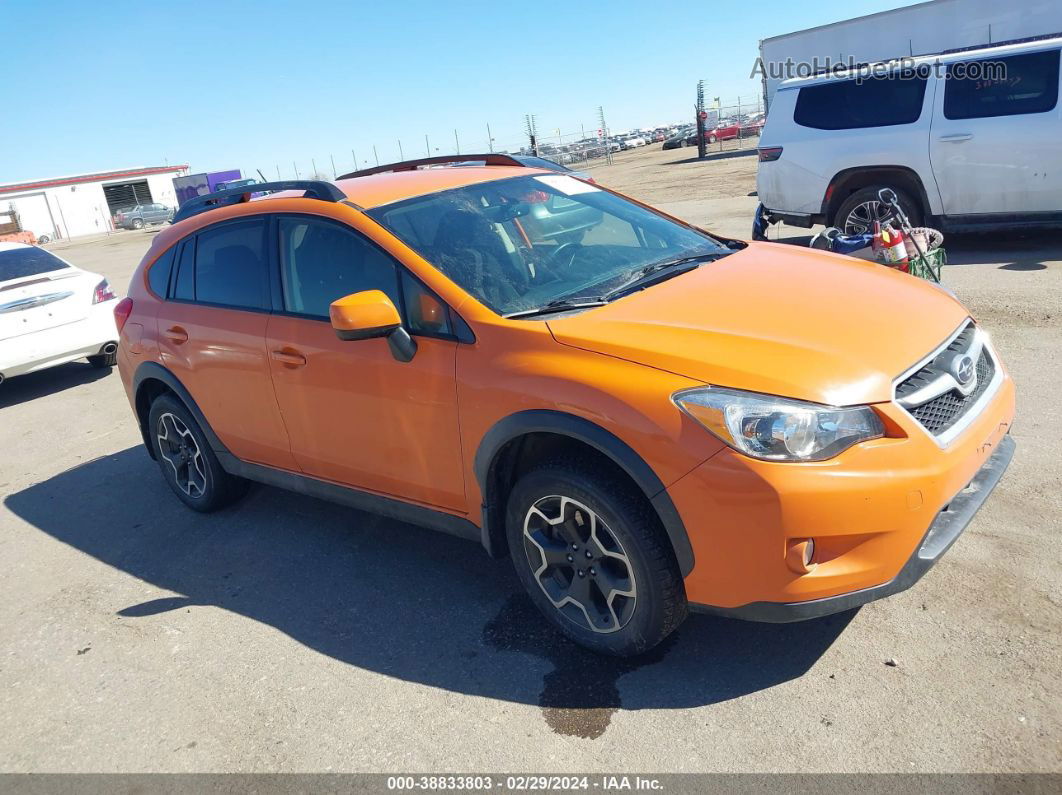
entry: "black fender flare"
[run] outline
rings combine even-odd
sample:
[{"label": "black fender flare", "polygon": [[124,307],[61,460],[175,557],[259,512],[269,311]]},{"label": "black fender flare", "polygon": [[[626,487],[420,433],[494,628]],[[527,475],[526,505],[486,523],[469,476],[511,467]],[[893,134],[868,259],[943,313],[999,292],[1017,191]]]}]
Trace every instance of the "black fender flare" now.
[{"label": "black fender flare", "polygon": [[215,433],[194,399],[180,380],[169,370],[160,364],[149,361],[140,364],[134,373],[133,382],[134,409],[136,413],[145,445],[150,455],[154,458],[154,449],[149,439],[146,424],[146,417],[141,418],[137,406],[142,385],[146,380],[157,380],[174,392],[193,416],[206,437],[211,449],[220,454],[229,454],[228,450]]},{"label": "black fender flare", "polygon": [[508,416],[495,423],[481,439],[474,458],[474,473],[484,499],[482,518],[482,541],[488,551],[492,551],[490,520],[493,495],[489,494],[492,470],[500,450],[508,443],[519,437],[530,433],[543,432],[566,436],[586,444],[613,461],[639,486],[656,511],[669,538],[683,578],[694,568],[694,554],[685,526],[665,487],[653,469],[625,442],[607,430],[587,419],[556,410],[525,410]]}]

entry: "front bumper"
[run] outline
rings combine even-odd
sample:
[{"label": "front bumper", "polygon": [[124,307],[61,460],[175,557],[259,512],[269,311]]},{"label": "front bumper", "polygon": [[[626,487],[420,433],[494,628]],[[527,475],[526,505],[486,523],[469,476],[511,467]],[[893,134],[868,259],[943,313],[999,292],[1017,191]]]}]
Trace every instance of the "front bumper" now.
[{"label": "front bumper", "polygon": [[740,607],[728,608],[691,604],[691,610],[747,620],[778,623],[806,620],[852,609],[910,588],[932,567],[957,539],[1001,479],[1011,460],[1016,446],[1011,435],[1006,435],[999,442],[996,449],[968,485],[952,498],[936,516],[915,552],[892,580],[876,586],[830,597],[798,602],[754,602]]}]

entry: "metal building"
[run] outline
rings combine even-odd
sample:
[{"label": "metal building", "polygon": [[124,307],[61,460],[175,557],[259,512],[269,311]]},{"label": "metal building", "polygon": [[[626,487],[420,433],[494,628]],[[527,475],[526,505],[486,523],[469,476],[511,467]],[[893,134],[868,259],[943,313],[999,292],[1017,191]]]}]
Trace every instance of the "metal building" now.
[{"label": "metal building", "polygon": [[112,217],[120,209],[138,204],[159,203],[172,207],[178,207],[172,178],[188,174],[188,165],[134,168],[17,183],[0,184],[0,212],[15,211],[23,229],[33,232],[38,239],[55,240],[107,232],[113,229]]}]

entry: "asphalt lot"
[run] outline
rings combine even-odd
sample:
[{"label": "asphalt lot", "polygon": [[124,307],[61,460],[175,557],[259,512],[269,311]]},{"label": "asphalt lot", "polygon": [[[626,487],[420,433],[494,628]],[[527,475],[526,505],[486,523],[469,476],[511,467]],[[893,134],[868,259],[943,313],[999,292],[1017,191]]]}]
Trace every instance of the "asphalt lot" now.
[{"label": "asphalt lot", "polygon": [[[996,493],[941,563],[912,590],[857,611],[801,624],[765,625],[694,616],[649,659],[616,662],[584,653],[552,633],[520,594],[506,562],[491,561],[470,543],[261,486],[234,508],[205,517],[188,511],[172,496],[143,449],[118,377],[79,363],[8,381],[0,389],[0,559],[6,563],[0,589],[0,771],[89,771],[514,771],[1062,771],[1062,442],[1062,249],[1057,236],[951,239],[945,279],[988,329],[1018,384],[1017,455]],[[598,180],[728,235],[747,236],[754,205],[754,157],[688,163],[689,151],[652,149],[617,155],[616,164],[592,169]],[[79,266],[103,273],[121,290],[154,233],[142,231],[51,247]]]}]

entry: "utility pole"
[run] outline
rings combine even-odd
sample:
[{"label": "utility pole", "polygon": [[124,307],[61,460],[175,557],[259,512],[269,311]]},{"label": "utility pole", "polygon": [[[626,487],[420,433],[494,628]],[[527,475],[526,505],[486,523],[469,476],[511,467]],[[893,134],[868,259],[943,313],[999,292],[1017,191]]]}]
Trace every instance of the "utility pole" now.
[{"label": "utility pole", "polygon": [[606,161],[610,166],[613,162],[612,152],[609,137],[608,129],[602,105],[598,109],[600,127],[606,152]]},{"label": "utility pole", "polygon": [[354,160],[354,170],[357,171],[359,170],[358,160],[357,159],[355,151],[352,148],[351,153],[352,151],[352,156]]},{"label": "utility pole", "polygon": [[333,177],[336,178],[337,176],[337,171],[335,165],[334,158],[330,153],[330,159],[332,167],[333,173]]},{"label": "utility pole", "polygon": [[300,176],[295,161],[293,161],[293,167],[295,174],[295,178],[299,180]]},{"label": "utility pole", "polygon": [[430,146],[429,139],[427,134],[425,134],[426,156],[429,157],[431,156]]},{"label": "utility pole", "polygon": [[397,141],[400,154],[400,161],[404,160],[403,148],[402,147],[401,141],[399,138]]},{"label": "utility pole", "polygon": [[312,170],[311,174],[311,178],[317,178],[317,170],[314,158],[311,158]]},{"label": "utility pole", "polygon": [[707,155],[705,132],[705,120],[703,117],[705,113],[704,96],[704,81],[699,79],[697,87],[695,111],[697,135],[698,155],[699,158],[703,158]]},{"label": "utility pole", "polygon": [[525,117],[526,133],[529,139],[531,152],[533,156],[538,156],[537,132],[536,127],[536,119],[534,115],[528,114]]},{"label": "utility pole", "polygon": [[277,177],[278,181],[282,180],[281,173],[279,168],[279,164],[275,164],[276,169],[277,173]]},{"label": "utility pole", "polygon": [[454,133],[456,154],[460,155],[460,147],[459,143],[458,132],[455,127]]},{"label": "utility pole", "polygon": [[493,153],[494,149],[493,148],[493,143],[494,139],[493,139],[489,123],[486,124],[488,135],[488,147],[490,152]]},{"label": "utility pole", "polygon": [[373,148],[373,150],[376,167],[380,165],[376,147],[374,143]]}]

